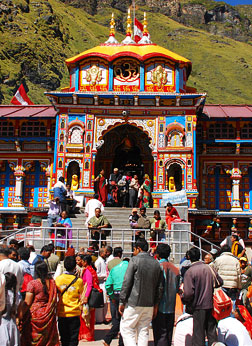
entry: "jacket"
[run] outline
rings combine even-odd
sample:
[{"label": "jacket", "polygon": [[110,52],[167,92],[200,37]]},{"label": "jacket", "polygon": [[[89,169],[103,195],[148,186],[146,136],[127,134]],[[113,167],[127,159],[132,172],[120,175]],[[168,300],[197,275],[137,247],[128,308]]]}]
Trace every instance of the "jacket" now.
[{"label": "jacket", "polygon": [[223,279],[223,287],[228,288],[241,288],[241,273],[239,260],[230,252],[223,252],[213,263],[213,267]]},{"label": "jacket", "polygon": [[163,274],[159,263],[152,257],[148,253],[144,252],[140,252],[137,256],[132,257],[129,263],[124,279],[122,287],[120,294],[120,304],[125,305],[127,302],[129,306],[135,307],[137,306],[148,307],[152,307],[157,304],[158,304],[161,298],[163,290],[162,280]]},{"label": "jacket", "polygon": [[122,262],[112,268],[106,281],[105,286],[106,290],[108,295],[113,299],[113,294],[115,291],[118,292],[120,291],[122,286],[125,274],[126,271],[128,266],[128,262],[126,261],[120,261]]},{"label": "jacket", "polygon": [[66,185],[59,181],[54,185],[53,189],[54,195],[54,200],[57,196],[58,197],[60,202],[64,202],[66,201],[66,197],[67,191],[65,186]]},{"label": "jacket", "polygon": [[213,305],[213,292],[215,287],[222,285],[223,281],[220,276],[216,272],[216,275],[218,282],[215,279],[214,275],[212,271],[208,265],[202,262],[194,262],[186,272],[184,278],[184,292],[182,300],[184,304],[188,305],[194,310],[208,309],[212,309]]},{"label": "jacket", "polygon": [[162,313],[175,313],[176,295],[178,293],[180,277],[178,268],[174,266],[175,265],[171,263],[164,259],[162,259],[159,261],[163,274],[163,294],[161,300],[159,304],[159,311]]}]

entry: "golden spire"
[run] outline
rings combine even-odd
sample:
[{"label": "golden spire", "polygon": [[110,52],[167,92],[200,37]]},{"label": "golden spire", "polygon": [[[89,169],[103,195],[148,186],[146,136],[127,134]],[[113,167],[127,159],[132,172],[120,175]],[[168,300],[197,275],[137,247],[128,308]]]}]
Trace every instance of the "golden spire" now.
[{"label": "golden spire", "polygon": [[144,12],[144,16],[143,27],[143,35],[148,35],[149,31],[148,33],[147,24],[148,24],[147,19],[146,12]]},{"label": "golden spire", "polygon": [[145,11],[144,13],[143,30],[143,36],[139,42],[137,43],[140,44],[151,44],[152,42],[151,43],[149,32],[147,28],[147,23],[148,25],[146,13]]},{"label": "golden spire", "polygon": [[132,38],[132,34],[131,23],[132,23],[131,19],[131,15],[130,8],[128,10],[127,22],[126,37],[122,42],[122,44],[135,44],[135,42]]},{"label": "golden spire", "polygon": [[109,39],[104,43],[107,44],[118,44],[118,42],[115,38],[115,26],[114,13],[112,13],[110,24],[110,30]]},{"label": "golden spire", "polygon": [[131,25],[132,21],[131,20],[131,16],[130,7],[128,10],[127,23],[126,36],[131,36],[132,32]]},{"label": "golden spire", "polygon": [[110,36],[114,36],[115,34],[115,26],[114,13],[112,13],[110,24]]}]

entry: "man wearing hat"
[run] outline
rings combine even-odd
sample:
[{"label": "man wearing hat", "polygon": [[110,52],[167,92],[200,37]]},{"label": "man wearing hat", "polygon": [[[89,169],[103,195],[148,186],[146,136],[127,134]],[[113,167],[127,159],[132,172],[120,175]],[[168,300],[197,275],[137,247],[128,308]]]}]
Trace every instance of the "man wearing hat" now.
[{"label": "man wearing hat", "polygon": [[242,257],[240,258],[241,276],[241,297],[243,301],[244,305],[247,293],[248,288],[251,284],[252,280],[252,268],[249,264],[248,266],[248,261],[246,257]]}]

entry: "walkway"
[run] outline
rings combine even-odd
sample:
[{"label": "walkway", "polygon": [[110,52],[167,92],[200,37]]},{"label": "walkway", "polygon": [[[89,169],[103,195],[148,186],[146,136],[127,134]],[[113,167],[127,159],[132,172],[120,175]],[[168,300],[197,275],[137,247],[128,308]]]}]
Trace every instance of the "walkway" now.
[{"label": "walkway", "polygon": [[[103,324],[99,325],[96,325],[95,328],[95,342],[79,342],[79,346],[102,346],[103,344],[103,339],[106,334],[111,327],[111,324],[107,325]],[[150,327],[149,346],[153,346],[154,345],[153,338],[152,330]],[[118,339],[116,339],[112,341],[111,346],[118,346]]]}]

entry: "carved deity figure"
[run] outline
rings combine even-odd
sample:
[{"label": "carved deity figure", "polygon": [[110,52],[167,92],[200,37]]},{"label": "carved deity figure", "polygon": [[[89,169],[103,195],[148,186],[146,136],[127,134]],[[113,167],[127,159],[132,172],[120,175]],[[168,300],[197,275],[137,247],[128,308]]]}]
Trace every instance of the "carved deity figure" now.
[{"label": "carved deity figure", "polygon": [[176,188],[174,178],[172,175],[170,178],[169,176],[169,192],[176,192]]},{"label": "carved deity figure", "polygon": [[71,190],[74,191],[78,190],[79,185],[78,176],[75,174],[73,174],[72,177],[71,186]]},{"label": "carved deity figure", "polygon": [[91,82],[92,85],[96,85],[96,83],[101,81],[102,79],[102,72],[99,68],[98,66],[94,65],[89,69],[87,70],[86,74],[86,78],[87,82]]},{"label": "carved deity figure", "polygon": [[152,72],[151,79],[152,83],[157,85],[160,88],[164,86],[167,82],[167,73],[165,69],[160,65],[158,65]]}]

